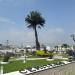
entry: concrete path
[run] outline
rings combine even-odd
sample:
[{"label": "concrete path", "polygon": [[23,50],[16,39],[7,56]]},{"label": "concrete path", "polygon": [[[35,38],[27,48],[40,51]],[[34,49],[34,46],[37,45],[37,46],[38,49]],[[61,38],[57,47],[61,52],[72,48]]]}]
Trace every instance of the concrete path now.
[{"label": "concrete path", "polygon": [[59,67],[47,70],[39,72],[32,74],[30,75],[75,75],[75,63],[73,63]]}]

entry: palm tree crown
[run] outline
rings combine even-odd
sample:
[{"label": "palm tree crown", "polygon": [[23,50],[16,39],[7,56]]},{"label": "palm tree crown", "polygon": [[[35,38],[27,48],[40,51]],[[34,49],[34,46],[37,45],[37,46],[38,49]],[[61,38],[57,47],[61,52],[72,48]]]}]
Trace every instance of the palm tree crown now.
[{"label": "palm tree crown", "polygon": [[33,12],[30,12],[29,16],[28,14],[27,17],[26,16],[25,20],[28,24],[29,29],[30,28],[33,28],[37,26],[39,27],[44,26],[45,21],[39,12],[35,11],[31,11]]},{"label": "palm tree crown", "polygon": [[42,17],[40,13],[36,11],[32,11],[32,13],[31,11],[29,15],[27,15],[27,18],[26,16],[25,20],[28,26],[26,27],[31,28],[33,28],[35,33],[35,37],[36,45],[36,49],[40,49],[40,45],[38,41],[38,37],[36,27],[41,28],[43,25],[44,27],[45,21],[43,17]]}]

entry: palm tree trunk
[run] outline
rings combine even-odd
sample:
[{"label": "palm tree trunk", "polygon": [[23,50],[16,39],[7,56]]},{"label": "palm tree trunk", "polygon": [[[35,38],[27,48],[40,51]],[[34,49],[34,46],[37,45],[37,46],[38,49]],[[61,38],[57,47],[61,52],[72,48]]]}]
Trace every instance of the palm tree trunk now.
[{"label": "palm tree trunk", "polygon": [[36,46],[36,50],[40,50],[40,44],[39,44],[37,32],[36,27],[34,28],[35,34],[35,38]]}]

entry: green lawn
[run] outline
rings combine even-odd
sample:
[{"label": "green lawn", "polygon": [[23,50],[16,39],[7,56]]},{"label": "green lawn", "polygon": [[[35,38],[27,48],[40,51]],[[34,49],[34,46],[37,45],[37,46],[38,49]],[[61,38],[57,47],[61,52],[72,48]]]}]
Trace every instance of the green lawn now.
[{"label": "green lawn", "polygon": [[52,63],[55,63],[62,60],[47,61],[45,60],[30,60],[25,63],[22,62],[24,61],[13,61],[8,64],[2,66],[4,66],[4,73],[6,73],[16,71],[22,69],[28,68],[32,67],[39,66]]},{"label": "green lawn", "polygon": [[68,58],[68,54],[64,53],[61,55],[65,58]]}]

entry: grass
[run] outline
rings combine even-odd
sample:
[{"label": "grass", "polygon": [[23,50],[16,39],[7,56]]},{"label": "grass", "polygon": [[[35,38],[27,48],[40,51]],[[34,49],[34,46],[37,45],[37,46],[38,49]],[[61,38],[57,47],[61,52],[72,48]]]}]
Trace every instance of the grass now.
[{"label": "grass", "polygon": [[68,54],[64,53],[60,54],[59,53],[55,53],[54,55],[61,56],[64,58],[68,58]]},{"label": "grass", "polygon": [[2,66],[4,66],[4,73],[6,73],[16,71],[22,69],[29,68],[37,66],[46,65],[46,64],[55,63],[59,61],[62,61],[60,60],[49,61],[43,60],[30,60],[25,63],[22,62],[24,61],[13,61],[8,64]]},{"label": "grass", "polygon": [[68,58],[68,54],[64,53],[61,55],[65,58]]}]

